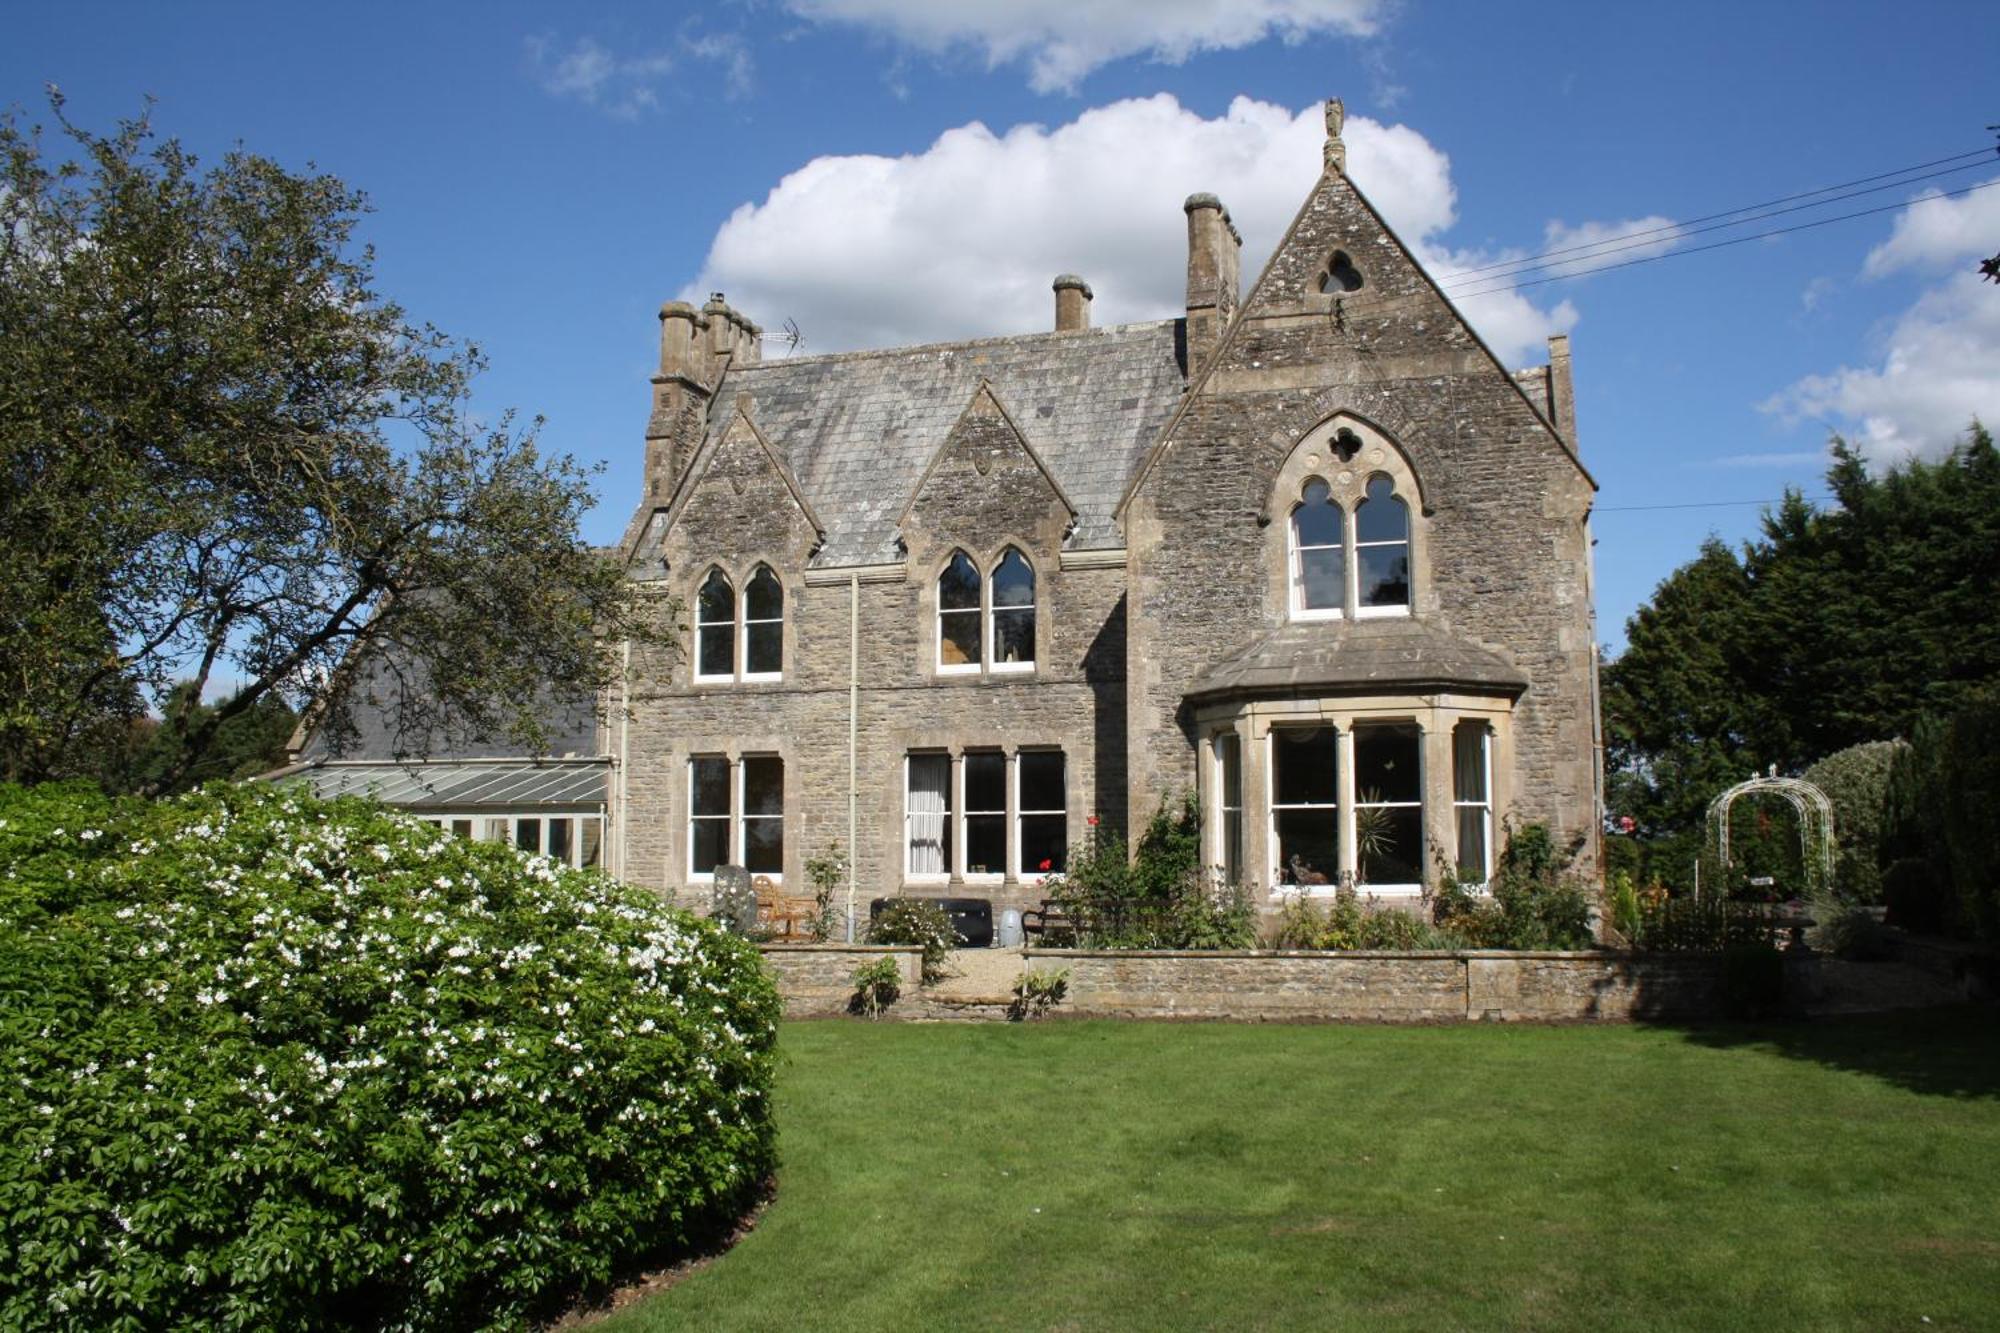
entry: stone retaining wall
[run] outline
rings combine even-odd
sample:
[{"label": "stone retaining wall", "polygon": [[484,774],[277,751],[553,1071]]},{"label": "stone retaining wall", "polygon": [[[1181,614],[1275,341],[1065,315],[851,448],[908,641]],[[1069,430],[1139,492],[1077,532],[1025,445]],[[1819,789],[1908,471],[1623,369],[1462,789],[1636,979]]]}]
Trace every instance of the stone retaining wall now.
[{"label": "stone retaining wall", "polygon": [[1610,952],[1360,952],[1316,953],[1024,950],[1025,963],[1036,970],[1069,969],[1068,993],[1058,1012],[1066,1016],[1320,1021],[1449,1022],[1472,1020],[1602,1021],[1715,1015],[1721,1010],[1719,965],[1713,957],[1639,956]]},{"label": "stone retaining wall", "polygon": [[770,943],[759,946],[767,968],[772,972],[784,1004],[786,1018],[828,1017],[845,1014],[854,991],[852,976],[856,969],[886,955],[898,959],[905,998],[916,999],[920,988],[922,948],[915,946],[798,944]]}]

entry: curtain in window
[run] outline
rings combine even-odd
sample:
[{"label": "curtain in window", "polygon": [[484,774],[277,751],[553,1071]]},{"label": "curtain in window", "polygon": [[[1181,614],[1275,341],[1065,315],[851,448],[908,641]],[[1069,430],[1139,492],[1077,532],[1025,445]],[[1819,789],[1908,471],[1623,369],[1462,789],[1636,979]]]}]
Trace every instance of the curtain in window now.
[{"label": "curtain in window", "polygon": [[947,839],[950,806],[949,795],[951,768],[949,757],[944,755],[911,755],[908,760],[907,824],[909,873],[913,875],[944,875],[949,871],[949,847]]},{"label": "curtain in window", "polygon": [[1489,791],[1488,760],[1489,729],[1484,722],[1468,721],[1458,723],[1453,734],[1454,766],[1454,795],[1458,873],[1462,879],[1485,880],[1489,874],[1489,857],[1491,804]]}]

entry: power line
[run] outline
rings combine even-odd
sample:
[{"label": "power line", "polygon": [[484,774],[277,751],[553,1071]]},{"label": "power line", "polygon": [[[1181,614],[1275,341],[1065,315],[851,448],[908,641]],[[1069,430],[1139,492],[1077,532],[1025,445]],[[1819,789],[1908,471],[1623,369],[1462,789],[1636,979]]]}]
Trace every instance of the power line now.
[{"label": "power line", "polygon": [[[1464,299],[1520,289],[1662,260],[1690,255],[1811,229],[1834,223],[1910,207],[1910,200],[1874,207],[1728,239],[1641,257],[1507,285],[1456,294],[1455,299]],[[2000,180],[1994,180],[1926,197],[1947,199],[1963,197],[2000,184]]]},{"label": "power line", "polygon": [[[1784,498],[1777,499],[1714,501],[1637,505],[1593,507],[1593,515],[1602,513],[1689,509],[1783,504]],[[1809,502],[1820,502],[1837,500],[1834,495],[1798,497]]]},{"label": "power line", "polygon": [[[1900,179],[1781,208],[1760,205],[1733,211],[1747,215],[1724,221],[1701,219],[1607,237],[1602,240],[1474,269],[1456,271],[1439,281],[1445,290],[1554,267],[1588,263],[1618,252],[1669,242],[1683,237],[1748,225],[1766,219],[1819,208],[1846,200],[1910,185],[1986,165],[1984,161],[1972,161],[1917,175],[1903,175]],[[1467,277],[1494,269],[1512,269],[1511,273],[1493,273],[1491,278]],[[1591,254],[1567,261],[1559,257],[1582,250],[1592,250]]]},{"label": "power line", "polygon": [[[1599,247],[1620,241],[1629,241],[1669,233],[1685,234],[1688,229],[1741,214],[1754,213],[1803,200],[1885,180],[1956,163],[1962,164],[1929,174],[1941,175],[1979,164],[1964,159],[1985,159],[2000,153],[2000,148],[1989,147],[1964,152],[1903,168],[1698,217],[1640,231],[1545,251],[1539,254],[1511,260],[1503,260],[1467,269],[1456,270],[1440,279],[1445,284],[1492,270],[1511,268]],[[1922,176],[1875,186],[1877,190],[1894,188],[1930,177]],[[1742,218],[1739,222],[1750,222],[1756,218]],[[1820,204],[1831,203],[1837,200],[1825,199]]]}]

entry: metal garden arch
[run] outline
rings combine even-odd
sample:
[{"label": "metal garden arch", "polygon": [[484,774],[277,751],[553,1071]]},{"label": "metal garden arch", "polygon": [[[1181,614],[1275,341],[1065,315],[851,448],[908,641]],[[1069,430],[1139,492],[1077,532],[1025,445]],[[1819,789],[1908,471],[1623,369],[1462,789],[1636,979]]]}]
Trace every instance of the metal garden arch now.
[{"label": "metal garden arch", "polygon": [[1751,778],[1728,789],[1713,800],[1707,811],[1707,836],[1717,850],[1720,863],[1725,869],[1733,863],[1730,848],[1730,813],[1735,801],[1744,796],[1774,795],[1786,801],[1797,813],[1802,863],[1809,893],[1823,892],[1832,886],[1835,846],[1832,803],[1820,788],[1805,780],[1777,776],[1774,765],[1768,774]]}]

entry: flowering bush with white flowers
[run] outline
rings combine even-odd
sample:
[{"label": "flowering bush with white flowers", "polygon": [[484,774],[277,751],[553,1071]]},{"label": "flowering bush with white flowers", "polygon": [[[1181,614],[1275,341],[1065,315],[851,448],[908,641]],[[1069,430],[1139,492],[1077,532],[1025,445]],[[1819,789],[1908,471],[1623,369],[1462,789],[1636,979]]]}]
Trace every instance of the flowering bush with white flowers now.
[{"label": "flowering bush with white flowers", "polygon": [[474,844],[363,801],[318,802],[289,789],[217,786],[170,802],[113,801],[81,787],[0,790],[0,1328],[456,1328],[518,1325],[637,1265],[715,1238],[746,1208],[775,1165],[770,1099],[778,1000],[753,948],[641,891],[492,844]]}]

